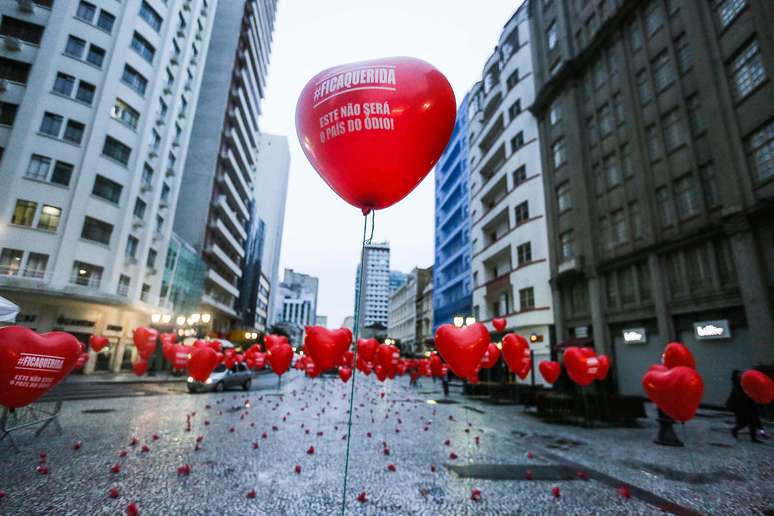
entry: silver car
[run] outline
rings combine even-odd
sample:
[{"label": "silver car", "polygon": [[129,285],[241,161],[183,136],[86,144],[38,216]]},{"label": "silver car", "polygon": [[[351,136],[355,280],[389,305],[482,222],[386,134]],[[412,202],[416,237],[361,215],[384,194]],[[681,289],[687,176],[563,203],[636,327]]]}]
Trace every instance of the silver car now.
[{"label": "silver car", "polygon": [[229,369],[223,364],[219,364],[213,371],[208,379],[203,383],[195,381],[192,377],[188,377],[187,385],[189,393],[202,392],[220,392],[226,389],[237,387],[241,387],[246,391],[250,389],[252,380],[252,372],[248,369],[244,363],[236,363],[233,368]]}]

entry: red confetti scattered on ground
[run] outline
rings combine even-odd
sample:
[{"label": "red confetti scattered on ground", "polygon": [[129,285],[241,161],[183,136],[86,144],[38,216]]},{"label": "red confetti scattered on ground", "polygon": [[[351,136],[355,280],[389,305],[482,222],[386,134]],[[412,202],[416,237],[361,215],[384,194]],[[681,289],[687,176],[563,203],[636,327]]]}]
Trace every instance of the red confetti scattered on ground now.
[{"label": "red confetti scattered on ground", "polygon": [[451,444],[449,439],[448,439],[444,441],[444,445],[449,446],[451,445],[449,444]]},{"label": "red confetti scattered on ground", "polygon": [[258,449],[259,447],[259,446],[258,442],[253,442],[252,444],[252,448],[254,449]]},{"label": "red confetti scattered on ground", "polygon": [[527,458],[530,459],[532,459],[534,456],[532,452],[528,452],[527,454]]},{"label": "red confetti scattered on ground", "polygon": [[552,494],[555,498],[559,498],[561,495],[560,487],[556,486],[552,488],[551,492]]},{"label": "red confetti scattered on ground", "polygon": [[432,472],[436,472],[437,470],[437,466],[434,464],[431,465],[431,470]]},{"label": "red confetti scattered on ground", "polygon": [[393,464],[388,464],[387,469],[387,470],[391,472],[395,472],[396,470],[396,466]]},{"label": "red confetti scattered on ground", "polygon": [[472,489],[470,499],[477,502],[481,500],[481,491],[478,489],[473,488],[475,489]]},{"label": "red confetti scattered on ground", "polygon": [[584,471],[577,471],[576,473],[577,477],[583,480],[587,480],[588,478],[588,474]]},{"label": "red confetti scattered on ground", "polygon": [[526,475],[526,480],[533,480],[533,474],[532,470],[527,470]]},{"label": "red confetti scattered on ground", "polygon": [[121,467],[119,464],[115,464],[110,468],[111,473],[116,474],[120,472],[121,471]]},{"label": "red confetti scattered on ground", "polygon": [[128,452],[124,450],[121,450],[118,455],[122,458],[127,456],[128,454]]},{"label": "red confetti scattered on ground", "polygon": [[457,459],[458,457],[456,453],[452,452],[449,454],[449,458],[453,460]]},{"label": "red confetti scattered on ground", "polygon": [[150,449],[147,445],[143,445],[141,449],[141,452],[146,453],[150,451]]},{"label": "red confetti scattered on ground", "polygon": [[155,441],[160,439],[159,435],[154,433],[152,436],[152,440]]},{"label": "red confetti scattered on ground", "polygon": [[302,469],[301,465],[297,464],[296,463],[294,470],[296,474],[300,474],[302,470]]},{"label": "red confetti scattered on ground", "polygon": [[118,488],[114,487],[111,487],[108,493],[110,498],[118,498],[120,495]]},{"label": "red confetti scattered on ground", "polygon": [[6,496],[6,492],[2,490],[0,490],[0,499],[4,498]]},{"label": "red confetti scattered on ground", "polygon": [[251,489],[251,490],[247,492],[246,497],[250,499],[256,498],[256,493],[255,489]]},{"label": "red confetti scattered on ground", "polygon": [[383,450],[383,454],[387,456],[390,455],[390,449],[385,447]]},{"label": "red confetti scattered on ground", "polygon": [[126,512],[127,516],[139,516],[140,512],[137,503],[133,503],[128,504]]},{"label": "red confetti scattered on ground", "polygon": [[82,446],[81,442],[75,442],[73,445],[73,450],[77,451],[80,450],[81,446]]},{"label": "red confetti scattered on ground", "polygon": [[137,446],[135,445],[139,444],[139,440],[135,437],[133,437],[130,443],[131,446]]},{"label": "red confetti scattered on ground", "polygon": [[631,495],[629,486],[622,486],[618,488],[618,494],[622,497],[626,499],[630,498]]},{"label": "red confetti scattered on ground", "polygon": [[315,449],[314,446],[310,446],[307,451],[306,453],[310,455],[314,454],[315,453]]},{"label": "red confetti scattered on ground", "polygon": [[191,466],[187,464],[183,464],[177,468],[177,473],[180,475],[189,475],[191,472]]},{"label": "red confetti scattered on ground", "polygon": [[360,492],[357,497],[357,501],[363,503],[367,502],[368,500],[366,492]]},{"label": "red confetti scattered on ground", "polygon": [[49,468],[46,466],[40,465],[36,467],[36,472],[42,475],[47,475],[49,472]]}]

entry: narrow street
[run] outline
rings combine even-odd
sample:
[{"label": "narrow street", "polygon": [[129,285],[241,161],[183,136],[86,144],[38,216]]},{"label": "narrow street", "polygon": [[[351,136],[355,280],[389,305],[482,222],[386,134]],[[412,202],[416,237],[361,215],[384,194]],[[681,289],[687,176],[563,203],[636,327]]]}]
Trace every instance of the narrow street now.
[{"label": "narrow street", "polygon": [[[447,401],[439,385],[425,378],[418,388],[409,388],[407,378],[381,384],[371,377],[357,376],[346,514],[588,514],[591,506],[596,514],[732,513],[742,505],[761,512],[774,507],[774,478],[768,468],[774,454],[774,445],[753,445],[743,438],[735,442],[728,431],[730,421],[721,413],[705,412],[677,432],[688,445],[680,450],[652,445],[657,426],[652,416],[634,428],[586,428],[545,424],[516,405],[498,405],[461,396],[455,388]],[[340,514],[349,386],[329,375],[313,380],[289,372],[278,390],[275,375],[257,377],[250,392],[188,395],[183,383],[67,387],[60,419],[62,435],[47,429],[45,438],[35,438],[30,432],[17,434],[20,451],[5,450],[0,480],[0,514],[116,514],[135,501],[142,514]],[[45,452],[46,475],[35,472]],[[107,397],[119,389],[129,389],[125,397]],[[178,467],[190,464],[190,475],[179,474]],[[470,499],[474,489],[480,490],[480,501]],[[108,496],[112,486],[118,490],[118,498]],[[356,500],[364,491],[367,502]]]}]

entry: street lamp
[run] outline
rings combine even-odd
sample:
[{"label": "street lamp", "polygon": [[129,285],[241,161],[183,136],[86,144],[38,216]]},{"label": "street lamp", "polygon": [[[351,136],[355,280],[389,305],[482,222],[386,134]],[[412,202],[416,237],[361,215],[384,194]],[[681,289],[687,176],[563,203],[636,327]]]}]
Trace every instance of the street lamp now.
[{"label": "street lamp", "polygon": [[201,319],[201,314],[197,313],[193,313],[190,317],[191,322],[194,324],[198,323]]},{"label": "street lamp", "polygon": [[206,324],[210,322],[211,318],[211,314],[209,313],[204,313],[201,315],[201,319],[202,323]]},{"label": "street lamp", "polygon": [[468,326],[474,324],[476,321],[475,317],[470,317],[470,316],[465,318],[465,325]]},{"label": "street lamp", "polygon": [[186,321],[186,317],[183,315],[181,315],[176,318],[176,322],[178,326],[182,326],[185,325]]},{"label": "street lamp", "polygon": [[163,324],[167,324],[170,323],[172,317],[171,314],[164,314],[161,316],[161,320]]},{"label": "street lamp", "polygon": [[153,324],[158,324],[161,320],[162,315],[159,313],[153,313],[151,316],[151,320]]},{"label": "street lamp", "polygon": [[458,328],[460,328],[463,326],[464,322],[464,318],[461,316],[455,316],[453,319],[454,326]]}]

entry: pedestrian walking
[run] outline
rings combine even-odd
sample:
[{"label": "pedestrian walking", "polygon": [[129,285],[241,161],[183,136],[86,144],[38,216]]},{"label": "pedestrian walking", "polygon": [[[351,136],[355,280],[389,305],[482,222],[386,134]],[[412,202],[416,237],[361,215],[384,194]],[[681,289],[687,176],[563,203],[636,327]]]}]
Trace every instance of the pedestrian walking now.
[{"label": "pedestrian walking", "polygon": [[734,413],[735,421],[735,426],[730,430],[734,438],[738,438],[738,432],[743,428],[748,427],[752,443],[763,443],[758,438],[757,433],[762,426],[756,404],[743,390],[741,384],[741,372],[738,370],[734,370],[731,377],[732,383],[732,389],[730,394],[726,403],[726,407]]},{"label": "pedestrian walking", "polygon": [[444,396],[448,398],[449,394],[449,384],[448,373],[442,376],[442,381]]}]

